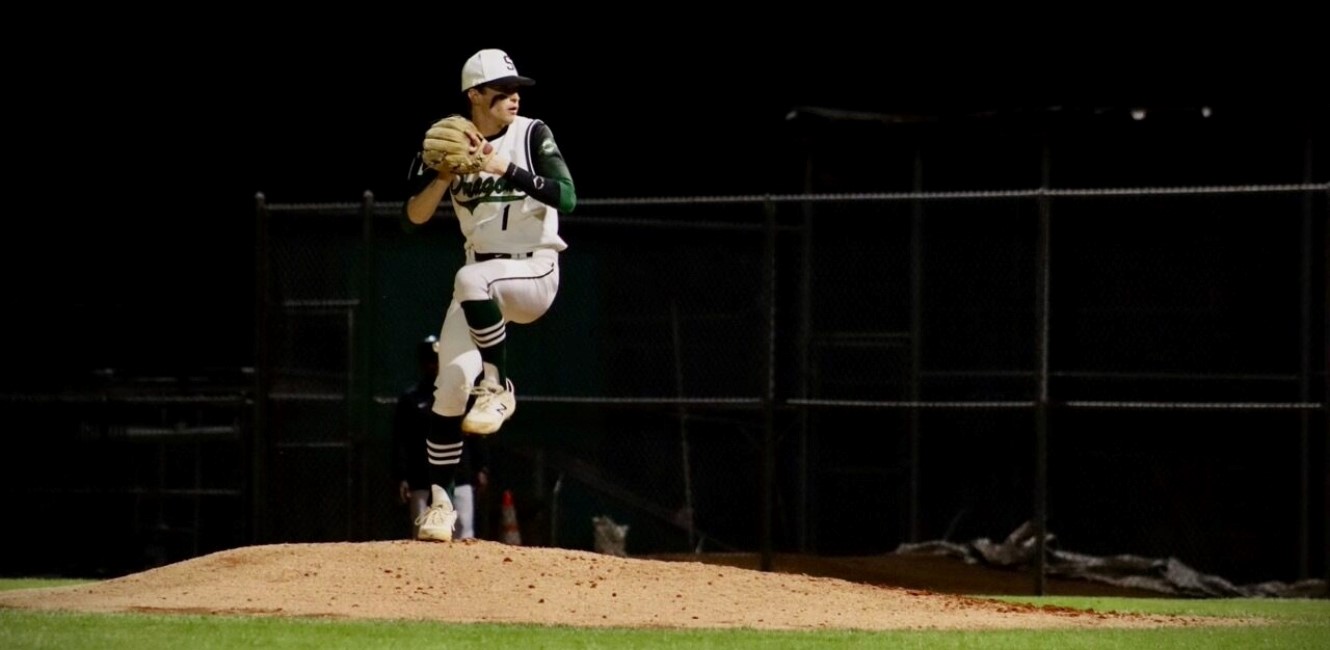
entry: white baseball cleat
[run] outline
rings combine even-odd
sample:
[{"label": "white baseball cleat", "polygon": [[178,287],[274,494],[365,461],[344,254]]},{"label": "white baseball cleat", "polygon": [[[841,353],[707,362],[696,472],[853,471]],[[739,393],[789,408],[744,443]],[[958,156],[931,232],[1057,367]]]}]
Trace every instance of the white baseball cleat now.
[{"label": "white baseball cleat", "polygon": [[505,380],[505,386],[501,386],[494,380],[484,379],[471,391],[476,397],[474,405],[464,418],[461,425],[462,432],[481,435],[491,434],[499,430],[501,426],[515,411],[515,394],[511,380]]},{"label": "white baseball cleat", "polygon": [[432,506],[416,519],[417,540],[451,542],[458,515],[444,490],[440,486],[432,485]]}]

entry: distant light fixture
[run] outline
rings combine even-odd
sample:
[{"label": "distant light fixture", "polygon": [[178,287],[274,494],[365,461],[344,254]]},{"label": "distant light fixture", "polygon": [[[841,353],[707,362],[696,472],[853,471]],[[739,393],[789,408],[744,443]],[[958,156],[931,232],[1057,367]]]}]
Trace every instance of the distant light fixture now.
[{"label": "distant light fixture", "polygon": [[1146,110],[1142,108],[1131,109],[1131,116],[1134,120],[1139,121],[1145,119],[1146,115]]},{"label": "distant light fixture", "polygon": [[1209,118],[1212,114],[1212,109],[1208,106],[1203,106],[1201,109],[1201,114],[1203,118]]}]

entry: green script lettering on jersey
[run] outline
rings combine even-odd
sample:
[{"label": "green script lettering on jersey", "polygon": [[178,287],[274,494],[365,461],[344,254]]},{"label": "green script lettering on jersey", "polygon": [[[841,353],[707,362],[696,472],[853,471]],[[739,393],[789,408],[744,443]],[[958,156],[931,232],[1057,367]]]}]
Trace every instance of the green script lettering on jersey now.
[{"label": "green script lettering on jersey", "polygon": [[518,191],[512,191],[508,179],[500,177],[483,177],[476,175],[469,180],[462,177],[455,177],[450,192],[459,205],[469,210],[473,211],[476,206],[482,203],[503,202],[521,199],[525,197],[525,193]]},{"label": "green script lettering on jersey", "polygon": [[[469,182],[465,177],[455,177],[450,191],[453,195],[461,197],[465,200],[476,199],[493,194],[509,192],[510,184],[506,178],[499,177],[474,175]],[[515,196],[525,196],[520,192],[515,192]]]}]

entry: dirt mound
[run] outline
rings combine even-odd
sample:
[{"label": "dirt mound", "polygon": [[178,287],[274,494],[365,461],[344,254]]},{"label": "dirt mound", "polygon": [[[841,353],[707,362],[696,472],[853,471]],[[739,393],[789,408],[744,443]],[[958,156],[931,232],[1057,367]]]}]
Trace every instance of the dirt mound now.
[{"label": "dirt mound", "polygon": [[510,546],[494,542],[473,540],[450,544],[405,541],[262,545],[229,550],[94,584],[0,593],[0,607],[105,612],[134,612],[327,617],[622,627],[796,629],[949,629],[1139,627],[1214,624],[1204,619],[1110,614],[1008,604],[991,600],[849,581],[837,578],[678,560],[623,558],[575,550]]}]

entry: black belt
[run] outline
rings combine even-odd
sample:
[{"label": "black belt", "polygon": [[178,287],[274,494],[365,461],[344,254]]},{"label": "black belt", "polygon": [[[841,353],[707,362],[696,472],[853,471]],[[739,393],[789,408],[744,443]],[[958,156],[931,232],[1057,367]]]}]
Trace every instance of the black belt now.
[{"label": "black belt", "polygon": [[480,262],[495,259],[524,259],[532,257],[535,253],[531,252],[519,253],[478,253],[473,253],[475,262]]}]

